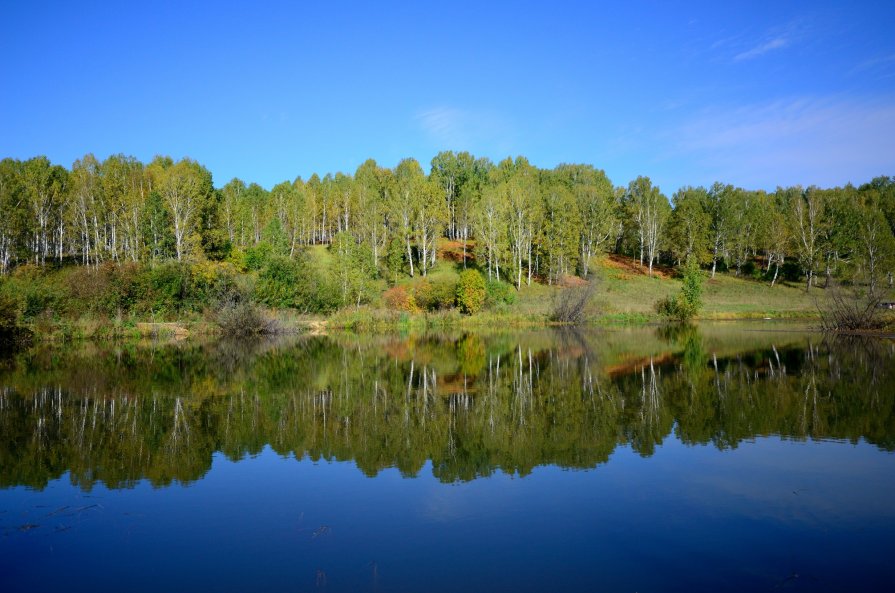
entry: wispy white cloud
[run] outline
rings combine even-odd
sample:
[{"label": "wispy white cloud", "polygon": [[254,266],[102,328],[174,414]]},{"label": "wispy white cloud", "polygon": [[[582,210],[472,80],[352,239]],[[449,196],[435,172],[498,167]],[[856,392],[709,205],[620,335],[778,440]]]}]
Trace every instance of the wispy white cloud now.
[{"label": "wispy white cloud", "polygon": [[670,165],[676,161],[687,164],[688,169],[699,169],[704,181],[719,179],[752,187],[772,188],[778,184],[812,183],[826,185],[865,181],[874,176],[895,172],[895,101],[890,97],[873,100],[862,100],[839,97],[803,97],[766,103],[707,109],[664,131],[656,140],[662,154],[657,159]]},{"label": "wispy white cloud", "polygon": [[453,148],[468,142],[469,116],[465,111],[450,107],[440,106],[418,112],[415,118],[427,134],[437,141]]},{"label": "wispy white cloud", "polygon": [[740,61],[753,59],[775,50],[781,49],[789,45],[790,40],[785,37],[775,37],[775,38],[765,41],[753,47],[734,56],[734,61]]},{"label": "wispy white cloud", "polygon": [[414,118],[422,130],[438,149],[470,150],[475,149],[500,148],[512,140],[514,135],[513,128],[502,115],[492,112],[467,110],[449,106],[438,106],[417,111]]},{"label": "wispy white cloud", "polygon": [[885,72],[895,66],[895,54],[888,54],[865,60],[858,64],[852,69],[851,73],[854,74],[870,71],[876,71]]}]

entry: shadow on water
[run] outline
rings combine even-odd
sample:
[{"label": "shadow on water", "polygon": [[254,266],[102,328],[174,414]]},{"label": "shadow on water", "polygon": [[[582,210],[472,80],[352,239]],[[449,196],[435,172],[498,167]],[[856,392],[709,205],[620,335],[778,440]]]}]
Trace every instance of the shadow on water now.
[{"label": "shadow on water", "polygon": [[36,347],[19,353],[0,367],[0,487],[23,485],[40,488],[66,472],[85,491],[98,482],[117,489],[146,479],[156,486],[198,480],[209,470],[214,452],[235,460],[259,452],[268,445],[280,454],[314,459],[351,460],[368,476],[395,466],[405,475],[416,475],[428,461],[440,481],[472,480],[499,470],[525,476],[536,466],[553,464],[569,468],[590,468],[605,462],[618,446],[628,446],[647,457],[673,432],[685,443],[731,448],[758,436],[779,435],[787,438],[865,440],[887,451],[895,448],[895,342],[865,338],[824,338],[814,334],[742,332],[708,326],[608,331],[545,330],[520,333],[475,333],[417,336],[366,336],[346,335],[151,345],[79,345],[73,348]]}]

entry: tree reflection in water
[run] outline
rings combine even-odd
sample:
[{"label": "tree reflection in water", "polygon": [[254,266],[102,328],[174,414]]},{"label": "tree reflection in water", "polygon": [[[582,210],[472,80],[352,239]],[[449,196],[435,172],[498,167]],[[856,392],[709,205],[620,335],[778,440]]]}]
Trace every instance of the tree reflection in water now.
[{"label": "tree reflection in water", "polygon": [[157,486],[200,479],[209,469],[215,451],[235,460],[261,451],[268,444],[278,453],[299,458],[351,460],[368,476],[394,466],[406,475],[417,474],[428,460],[441,481],[471,480],[499,470],[524,475],[541,464],[590,469],[606,461],[617,446],[629,446],[646,457],[673,432],[685,443],[730,448],[757,436],[774,435],[795,439],[863,439],[890,452],[895,446],[895,354],[892,341],[874,339],[824,340],[815,335],[729,332],[681,328],[599,332],[539,331],[526,333],[364,337],[347,335],[300,338],[277,342],[106,346],[83,345],[73,349],[35,348],[0,366],[0,487],[23,485],[39,488],[69,471],[72,482],[88,491],[98,480],[113,488],[128,487],[145,478]]}]

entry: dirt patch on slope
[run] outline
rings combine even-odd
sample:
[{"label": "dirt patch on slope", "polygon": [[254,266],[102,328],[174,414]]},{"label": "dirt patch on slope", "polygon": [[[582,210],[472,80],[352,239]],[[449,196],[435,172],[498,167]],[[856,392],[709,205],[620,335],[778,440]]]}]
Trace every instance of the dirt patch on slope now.
[{"label": "dirt patch on slope", "polygon": [[[641,266],[638,260],[634,258],[616,254],[609,254],[604,258],[602,263],[606,268],[620,272],[622,275],[635,276],[649,276],[649,267],[645,264]],[[670,279],[673,275],[673,269],[665,266],[653,265],[653,275],[663,279]]]}]

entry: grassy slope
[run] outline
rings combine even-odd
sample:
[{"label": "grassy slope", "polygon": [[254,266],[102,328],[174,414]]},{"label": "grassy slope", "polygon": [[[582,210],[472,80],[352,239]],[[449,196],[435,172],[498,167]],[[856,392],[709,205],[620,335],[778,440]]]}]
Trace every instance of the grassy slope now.
[{"label": "grassy slope", "polygon": [[[714,279],[707,278],[704,287],[702,319],[782,318],[817,316],[817,303],[824,304],[826,296],[822,289],[814,289],[806,295],[803,286],[780,283],[773,287],[762,281],[738,278],[731,274],[718,273]],[[651,277],[631,259],[614,256],[593,262],[591,280],[599,283],[590,316],[596,321],[606,323],[640,323],[657,320],[653,307],[657,301],[680,290],[681,282],[666,270],[659,270]],[[460,317],[443,314],[418,315],[413,317],[417,325],[472,325],[479,326],[541,324],[549,316],[556,287],[533,282],[531,286],[523,286],[514,304],[497,311],[485,311],[471,317]],[[461,262],[441,257],[426,277],[430,283],[456,282],[463,267]],[[356,312],[361,318],[383,312],[383,304],[374,302],[367,310]],[[397,282],[410,290],[424,279],[418,273],[415,278],[403,277]],[[322,249],[316,256],[322,264],[329,255]],[[388,326],[391,321],[383,319],[381,325]]]},{"label": "grassy slope", "polygon": [[[772,288],[766,282],[740,278],[728,273],[718,273],[714,279],[707,279],[704,285],[703,308],[700,317],[710,319],[816,316],[818,303],[824,305],[826,296],[821,288],[806,293],[803,286],[779,282]],[[640,321],[654,316],[654,304],[659,300],[680,290],[682,283],[664,270],[657,270],[652,278],[631,259],[614,256],[595,259],[592,264],[593,277],[598,283],[593,313],[605,320]],[[550,314],[552,296],[557,288],[533,282],[531,286],[523,286],[514,304],[501,313],[528,319],[544,317]],[[439,258],[435,267],[428,271],[427,278],[432,283],[447,282],[456,283],[463,268],[457,245],[442,240]],[[309,252],[311,258],[324,270],[332,264],[332,256],[326,246],[313,246]],[[419,272],[415,278],[403,277],[397,283],[410,289],[423,279]],[[443,256],[451,251],[454,259]],[[373,303],[374,308],[380,307],[382,303]]]},{"label": "grassy slope", "polygon": [[[817,303],[825,303],[824,291],[817,288],[806,294],[802,285],[796,286],[780,283],[771,288],[767,282],[735,277],[731,274],[718,273],[714,279],[707,278],[703,286],[703,307],[700,317],[719,319],[730,318],[814,316],[817,310]],[[598,308],[607,314],[619,314],[623,315],[640,314],[652,315],[655,302],[680,290],[681,284],[680,280],[664,274],[651,277],[641,272],[634,266],[620,268],[605,258],[595,265],[595,273],[600,283],[597,300]]]}]

